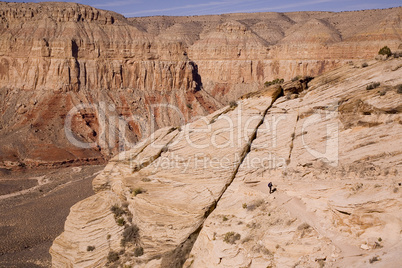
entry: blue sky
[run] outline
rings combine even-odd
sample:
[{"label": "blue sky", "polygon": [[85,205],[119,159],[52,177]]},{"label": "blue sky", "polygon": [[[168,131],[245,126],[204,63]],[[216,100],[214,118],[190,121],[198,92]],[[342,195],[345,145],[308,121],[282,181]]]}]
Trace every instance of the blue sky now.
[{"label": "blue sky", "polygon": [[[179,16],[192,15],[219,14],[227,13],[250,12],[267,12],[271,11],[278,12],[303,11],[342,11],[368,9],[396,7],[402,5],[402,0],[305,0],[300,1],[290,0],[204,0],[174,0],[170,1],[162,0],[96,0],[74,0],[70,1],[93,6],[102,9],[111,10],[129,17],[149,16],[160,15],[175,15]],[[39,0],[33,1],[21,0],[15,0],[11,2],[45,2]]]}]

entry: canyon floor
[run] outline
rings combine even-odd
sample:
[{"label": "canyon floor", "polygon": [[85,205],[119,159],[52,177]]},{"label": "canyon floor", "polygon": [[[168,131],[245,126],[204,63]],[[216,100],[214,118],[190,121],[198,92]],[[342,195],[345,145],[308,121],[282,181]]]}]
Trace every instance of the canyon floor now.
[{"label": "canyon floor", "polygon": [[50,170],[31,170],[12,172],[0,171],[0,234],[2,238],[0,242],[0,267],[51,267],[51,261],[49,250],[53,240],[63,231],[65,221],[71,206],[77,202],[93,194],[92,185],[92,179],[105,166],[84,166],[80,167],[69,167]]}]

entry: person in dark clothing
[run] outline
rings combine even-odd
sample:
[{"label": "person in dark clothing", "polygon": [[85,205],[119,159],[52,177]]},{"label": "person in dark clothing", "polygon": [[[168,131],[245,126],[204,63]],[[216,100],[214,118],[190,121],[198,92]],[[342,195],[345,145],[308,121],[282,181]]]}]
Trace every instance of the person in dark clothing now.
[{"label": "person in dark clothing", "polygon": [[270,195],[272,193],[272,189],[273,185],[272,182],[270,182],[268,183],[269,191]]}]

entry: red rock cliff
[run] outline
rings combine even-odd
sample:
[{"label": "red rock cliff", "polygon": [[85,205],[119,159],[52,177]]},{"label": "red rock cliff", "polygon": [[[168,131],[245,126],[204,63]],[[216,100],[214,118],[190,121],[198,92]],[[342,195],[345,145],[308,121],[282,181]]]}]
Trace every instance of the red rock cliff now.
[{"label": "red rock cliff", "polygon": [[[317,75],[352,60],[371,60],[382,46],[388,45],[394,51],[402,41],[402,8],[335,13],[329,12],[313,12],[234,14],[190,17],[166,17],[126,18],[119,14],[73,3],[44,3],[38,4],[0,3],[0,136],[3,142],[0,148],[0,165],[7,168],[18,165],[43,165],[65,163],[102,161],[150,133],[152,123],[157,127],[179,124],[195,115],[207,114],[245,93],[258,89],[264,82],[278,78],[289,79],[297,75]],[[80,149],[70,143],[64,133],[65,119],[71,109],[80,104],[88,104],[90,108],[80,110],[72,120],[73,131],[79,141],[94,142],[92,148]],[[99,108],[102,103],[113,106],[105,112],[108,118],[122,118],[125,126],[124,131],[118,123],[109,121],[101,122]],[[151,104],[165,104],[155,109],[151,109]],[[166,104],[172,105],[178,109],[169,108]],[[100,136],[107,142],[99,142]]]}]

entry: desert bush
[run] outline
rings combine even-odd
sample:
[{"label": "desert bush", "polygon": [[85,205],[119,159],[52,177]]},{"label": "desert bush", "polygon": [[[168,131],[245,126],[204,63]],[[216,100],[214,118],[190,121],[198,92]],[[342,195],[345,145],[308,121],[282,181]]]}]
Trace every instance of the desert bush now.
[{"label": "desert bush", "polygon": [[95,246],[88,246],[87,249],[88,252],[91,252],[95,250]]},{"label": "desert bush", "polygon": [[260,199],[256,201],[249,205],[247,205],[247,209],[248,211],[252,211],[259,207],[265,203],[264,200]]},{"label": "desert bush", "polygon": [[124,219],[124,218],[121,217],[116,220],[116,221],[119,226],[124,226],[125,222],[126,223]]},{"label": "desert bush", "polygon": [[368,67],[368,65],[365,61],[361,66],[362,66],[362,68]]},{"label": "desert bush", "polygon": [[272,255],[272,253],[264,246],[257,244],[256,246],[255,244],[252,248],[252,252],[253,251],[257,253],[261,253],[265,255]]},{"label": "desert bush", "polygon": [[192,109],[192,104],[188,103],[187,105],[186,103],[187,108]]},{"label": "desert bush", "polygon": [[228,221],[228,218],[225,216],[223,216],[222,220],[224,221]]},{"label": "desert bush", "polygon": [[255,229],[261,227],[255,222],[250,223],[246,224],[247,229],[248,228]]},{"label": "desert bush", "polygon": [[243,209],[246,209],[247,208],[247,204],[245,203],[243,203],[242,206]]},{"label": "desert bush", "polygon": [[277,79],[270,81],[266,81],[264,84],[265,87],[268,87],[272,85],[278,84],[282,84],[284,81],[284,79],[278,79],[277,77]]},{"label": "desert bush", "polygon": [[373,246],[373,249],[383,248],[383,247],[379,242],[375,242]]},{"label": "desert bush", "polygon": [[107,258],[108,262],[111,263],[115,262],[119,260],[119,256],[117,252],[111,251],[110,251]]},{"label": "desert bush", "polygon": [[292,78],[291,81],[294,82],[298,81],[301,77],[300,76],[296,76]]},{"label": "desert bush", "polygon": [[122,246],[125,246],[126,243],[129,243],[138,244],[140,236],[139,233],[139,229],[137,225],[133,224],[134,225],[126,225],[124,230],[123,233],[123,237],[121,241]]},{"label": "desert bush", "polygon": [[227,232],[224,237],[223,241],[229,244],[233,244],[238,240],[241,238],[240,234],[233,232]]},{"label": "desert bush", "polygon": [[355,192],[356,192],[363,188],[364,184],[363,186],[363,183],[358,183],[350,189]]},{"label": "desert bush", "polygon": [[231,108],[236,108],[238,105],[236,101],[231,101],[229,104]]},{"label": "desert bush", "polygon": [[135,197],[137,195],[145,192],[144,189],[143,189],[139,187],[139,188],[134,189],[133,194]]},{"label": "desert bush", "polygon": [[124,209],[123,209],[117,205],[113,205],[111,208],[111,210],[115,216],[115,218],[117,218],[125,214],[125,213]]},{"label": "desert bush", "polygon": [[144,253],[144,251],[142,247],[136,247],[134,251],[134,256],[137,257],[142,256]]},{"label": "desert bush", "polygon": [[369,261],[370,265],[371,264],[377,261],[380,261],[380,258],[377,256],[372,257]]},{"label": "desert bush", "polygon": [[392,55],[392,53],[389,47],[387,46],[385,46],[379,50],[378,54],[381,55],[386,55],[388,57]]},{"label": "desert bush", "polygon": [[402,84],[399,84],[397,87],[397,92],[398,94],[402,94]]},{"label": "desert bush", "polygon": [[380,85],[380,83],[378,82],[373,82],[371,83],[366,86],[366,90],[371,90],[379,87]]},{"label": "desert bush", "polygon": [[399,58],[402,57],[402,50],[400,50],[395,52],[394,51],[393,55],[395,58]]},{"label": "desert bush", "polygon": [[306,223],[303,223],[296,228],[299,230],[305,230],[310,228],[310,225]]}]

